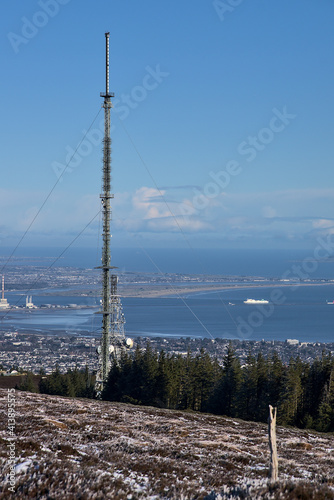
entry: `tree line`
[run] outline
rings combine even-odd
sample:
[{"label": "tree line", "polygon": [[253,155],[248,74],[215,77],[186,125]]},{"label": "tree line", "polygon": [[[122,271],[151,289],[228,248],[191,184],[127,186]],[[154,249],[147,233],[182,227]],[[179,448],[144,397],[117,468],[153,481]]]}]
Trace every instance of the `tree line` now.
[{"label": "tree line", "polygon": [[46,376],[44,370],[41,370],[38,376],[34,375],[30,372],[28,372],[18,385],[17,383],[16,389],[24,391],[44,393],[44,394],[57,395],[71,397],[95,398],[94,386],[95,382],[95,376],[89,371],[87,366],[83,371],[76,368],[72,370],[68,370],[65,374],[61,374],[58,363],[51,375]]},{"label": "tree line", "polygon": [[[299,357],[290,359],[289,365],[285,365],[276,351],[266,357],[260,353],[256,356],[249,352],[244,366],[242,367],[231,343],[221,365],[203,349],[197,354],[188,352],[186,356],[154,351],[148,343],[145,349],[136,348],[133,354],[125,351],[118,363],[113,363],[102,398],[106,400],[173,409],[200,411],[255,421],[266,422],[268,417],[268,405],[277,406],[277,422],[281,425],[290,425],[302,428],[310,428],[325,432],[334,431],[334,357],[329,353],[323,352],[322,357],[310,363],[302,361]],[[39,385],[40,392],[76,397],[94,397],[94,377],[86,370],[70,370],[65,374],[60,374],[58,367],[50,376],[41,378]]]},{"label": "tree line", "polygon": [[266,422],[268,417],[268,404],[278,407],[278,423],[282,425],[291,425],[303,428],[313,428],[320,431],[334,431],[334,356],[323,353],[321,359],[316,359],[312,364],[302,361],[299,357],[290,359],[289,365],[284,365],[276,351],[266,358],[260,353],[255,357],[250,351],[243,368],[231,344],[228,348],[222,366],[203,349],[197,355],[188,352],[187,356],[154,352],[148,344],[145,350],[137,349],[132,357],[125,352],[119,363],[112,366],[102,399],[175,409],[200,411],[240,418],[246,420]]}]

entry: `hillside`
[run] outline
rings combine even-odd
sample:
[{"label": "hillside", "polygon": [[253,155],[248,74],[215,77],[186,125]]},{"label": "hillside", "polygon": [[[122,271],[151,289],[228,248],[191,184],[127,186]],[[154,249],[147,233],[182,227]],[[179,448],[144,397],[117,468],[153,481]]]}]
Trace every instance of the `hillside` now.
[{"label": "hillside", "polygon": [[169,498],[177,499],[230,498],[246,498],[334,498],[334,444],[333,435],[283,428],[277,429],[280,483],[268,492],[266,477],[268,468],[267,425],[215,416],[96,401],[19,392],[15,392],[16,407],[15,450],[17,462],[15,494],[8,492],[8,473],[7,389],[0,389],[1,405],[1,462],[3,473],[1,498],[40,499],[133,499],[148,498],[152,499]]}]

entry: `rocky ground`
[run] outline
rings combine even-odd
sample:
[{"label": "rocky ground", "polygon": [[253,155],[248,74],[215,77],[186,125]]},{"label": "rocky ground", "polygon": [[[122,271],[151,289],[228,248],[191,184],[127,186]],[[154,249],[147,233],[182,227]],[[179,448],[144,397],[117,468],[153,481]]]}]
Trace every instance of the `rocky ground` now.
[{"label": "rocky ground", "polygon": [[[283,428],[277,428],[279,463],[279,483],[269,486],[267,480],[269,452],[266,425],[210,415],[134,406],[130,405],[18,392],[14,393],[16,408],[14,441],[10,441],[11,434],[8,430],[7,389],[0,389],[1,405],[1,447],[2,487],[0,498],[41,499],[114,499],[216,499],[235,498],[334,499],[334,435]],[[15,442],[15,492],[11,493],[9,479],[8,444]]]}]

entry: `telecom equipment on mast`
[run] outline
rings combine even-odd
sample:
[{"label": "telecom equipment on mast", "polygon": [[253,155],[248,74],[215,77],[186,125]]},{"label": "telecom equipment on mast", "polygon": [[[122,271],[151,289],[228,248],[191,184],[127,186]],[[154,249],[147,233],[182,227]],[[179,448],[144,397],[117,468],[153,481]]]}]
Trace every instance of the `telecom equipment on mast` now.
[{"label": "telecom equipment on mast", "polygon": [[122,351],[127,347],[131,347],[133,343],[131,339],[125,339],[124,327],[125,321],[120,297],[117,292],[118,276],[113,273],[114,266],[111,266],[111,259],[110,244],[111,234],[110,230],[112,213],[111,208],[111,200],[114,196],[111,192],[111,148],[110,125],[110,110],[112,106],[111,98],[115,95],[109,91],[109,40],[110,32],[105,33],[106,43],[106,92],[99,95],[104,98],[103,108],[104,112],[103,166],[103,191],[101,195],[103,230],[102,235],[103,242],[102,253],[102,265],[98,268],[102,270],[102,309],[100,312],[102,315],[102,332],[101,343],[97,351],[99,356],[95,387],[97,395],[100,397],[105,386],[112,363],[119,361]]}]

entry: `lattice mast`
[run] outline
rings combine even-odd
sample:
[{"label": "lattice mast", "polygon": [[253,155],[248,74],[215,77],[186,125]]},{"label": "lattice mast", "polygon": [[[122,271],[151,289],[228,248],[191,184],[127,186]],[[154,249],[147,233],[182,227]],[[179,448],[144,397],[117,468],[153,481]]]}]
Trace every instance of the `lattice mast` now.
[{"label": "lattice mast", "polygon": [[112,211],[111,210],[111,200],[114,196],[111,192],[111,148],[110,125],[110,110],[112,106],[111,99],[115,95],[109,91],[109,39],[110,33],[105,33],[106,43],[106,92],[100,94],[104,99],[103,107],[104,111],[103,167],[103,191],[101,196],[103,227],[102,240],[103,238],[102,257],[102,293],[102,332],[101,345],[98,350],[99,358],[99,366],[96,381],[96,389],[98,394],[101,394],[107,380],[112,361],[119,359],[122,350],[126,344],[124,333],[124,317],[120,298],[117,292],[118,277],[111,271],[116,268],[111,265],[111,253],[110,248]]}]

